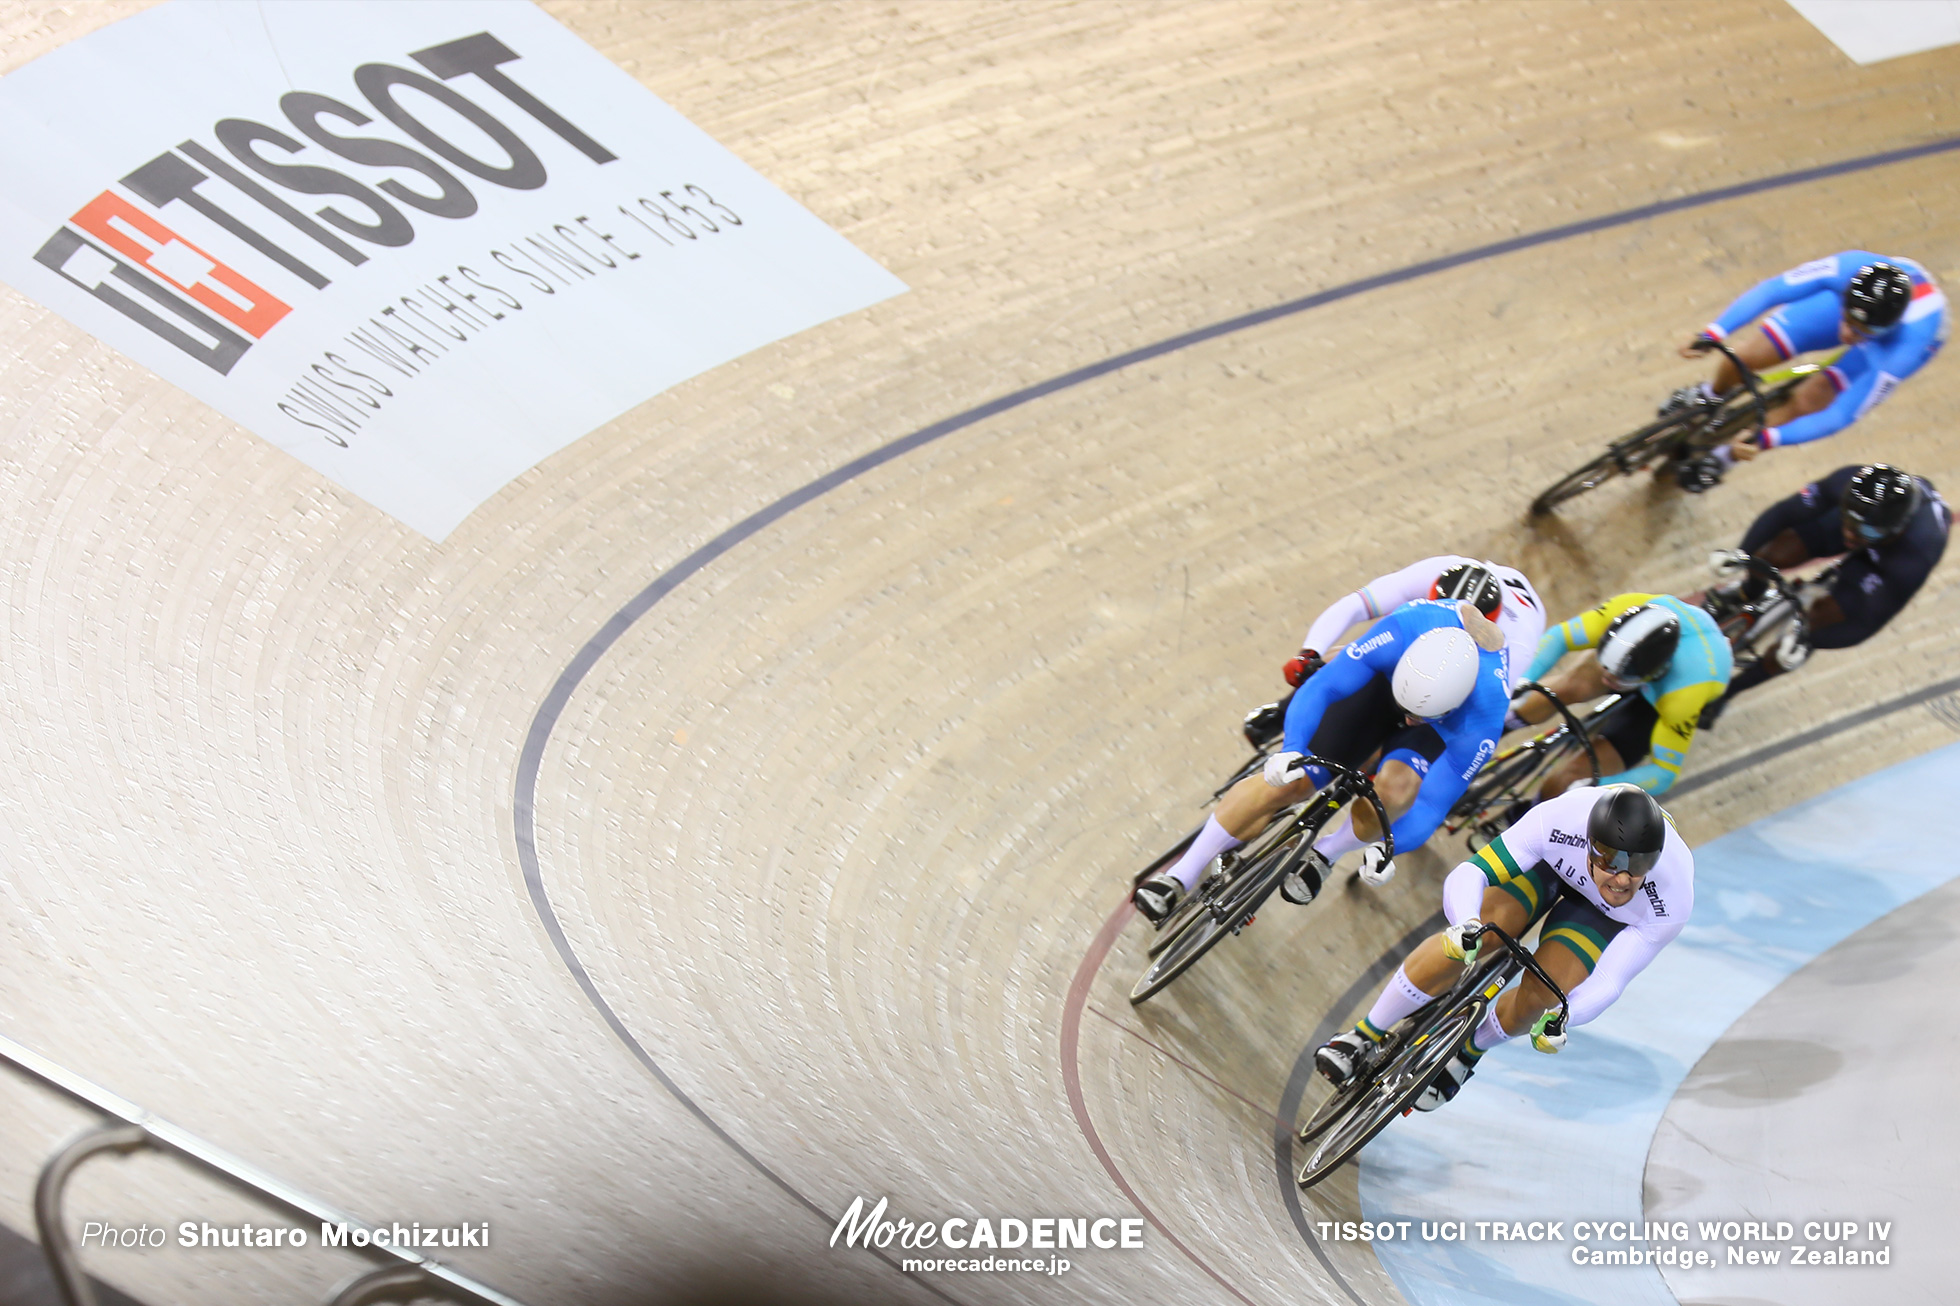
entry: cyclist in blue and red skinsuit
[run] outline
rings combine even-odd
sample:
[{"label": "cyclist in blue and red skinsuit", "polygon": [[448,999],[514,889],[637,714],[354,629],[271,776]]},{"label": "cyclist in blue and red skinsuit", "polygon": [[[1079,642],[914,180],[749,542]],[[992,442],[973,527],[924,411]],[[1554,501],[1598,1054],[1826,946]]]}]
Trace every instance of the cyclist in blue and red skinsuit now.
[{"label": "cyclist in blue and red skinsuit", "polygon": [[[1511,694],[1505,634],[1468,602],[1421,600],[1405,604],[1373,624],[1302,685],[1286,710],[1283,750],[1266,759],[1265,768],[1233,785],[1176,865],[1138,884],[1133,899],[1144,916],[1161,922],[1199,881],[1211,860],[1257,836],[1280,810],[1305,800],[1333,777],[1323,767],[1301,764],[1305,753],[1363,769],[1378,752],[1375,788],[1391,817],[1395,848],[1410,851],[1428,840],[1479,769],[1493,755]],[[1365,813],[1358,833],[1351,816],[1321,835],[1316,846],[1327,862],[1362,847],[1361,876],[1372,885],[1385,884],[1394,871],[1381,844],[1363,841],[1380,838],[1370,809],[1355,803]],[[1292,885],[1282,885],[1282,896],[1304,902]]]},{"label": "cyclist in blue and red skinsuit", "polygon": [[[1944,294],[1922,266],[1910,259],[1849,250],[1799,266],[1763,282],[1741,296],[1680,351],[1686,357],[1705,351],[1708,339],[1727,340],[1747,365],[1759,371],[1803,353],[1846,347],[1837,361],[1801,383],[1788,402],[1771,412],[1759,447],[1753,433],[1683,464],[1678,471],[1683,487],[1695,492],[1713,485],[1733,461],[1754,458],[1760,449],[1803,443],[1835,434],[1865,415],[1937,353],[1950,331]],[[1724,358],[1711,385],[1684,388],[1671,398],[1662,415],[1719,401],[1715,397],[1740,383],[1733,364]],[[1760,317],[1757,327],[1740,330]]]}]

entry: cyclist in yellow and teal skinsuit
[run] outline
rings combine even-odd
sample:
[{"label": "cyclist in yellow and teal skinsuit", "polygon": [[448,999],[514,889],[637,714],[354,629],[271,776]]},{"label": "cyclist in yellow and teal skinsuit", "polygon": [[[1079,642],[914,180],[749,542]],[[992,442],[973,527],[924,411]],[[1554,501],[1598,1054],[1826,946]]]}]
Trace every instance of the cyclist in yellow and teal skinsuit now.
[{"label": "cyclist in yellow and teal skinsuit", "polygon": [[[1665,793],[1678,778],[1689,751],[1702,709],[1724,693],[1732,673],[1731,647],[1714,620],[1700,608],[1670,595],[1623,593],[1547,631],[1523,679],[1540,682],[1571,707],[1614,692],[1629,698],[1593,737],[1601,771],[1600,784],[1633,783],[1653,794]],[[1590,775],[1581,755],[1549,775],[1540,799],[1553,797]],[[1523,722],[1541,722],[1552,716],[1553,707],[1541,694],[1527,692],[1515,707]],[[1568,651],[1595,649],[1596,654],[1559,673],[1551,670]]]}]

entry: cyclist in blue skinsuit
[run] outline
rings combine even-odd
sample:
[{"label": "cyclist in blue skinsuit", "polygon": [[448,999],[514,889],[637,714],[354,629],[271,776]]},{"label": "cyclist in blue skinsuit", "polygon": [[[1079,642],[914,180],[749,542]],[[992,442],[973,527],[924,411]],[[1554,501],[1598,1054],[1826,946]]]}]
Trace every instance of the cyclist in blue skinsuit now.
[{"label": "cyclist in blue skinsuit", "polygon": [[[1161,921],[1197,883],[1211,860],[1257,835],[1278,812],[1311,796],[1332,777],[1321,767],[1300,765],[1305,752],[1362,769],[1379,752],[1376,789],[1391,817],[1395,847],[1410,850],[1425,843],[1495,749],[1509,701],[1510,683],[1504,633],[1468,603],[1424,599],[1401,606],[1374,624],[1303,685],[1287,708],[1283,749],[1267,759],[1263,774],[1248,776],[1230,789],[1177,864],[1141,882],[1133,897],[1140,912]],[[1327,863],[1379,836],[1372,810],[1358,803],[1363,829],[1357,834],[1351,817],[1321,835],[1316,847]],[[1361,874],[1370,884],[1386,883],[1394,871],[1378,842],[1364,848]],[[1303,901],[1304,882],[1281,886],[1289,900]]]},{"label": "cyclist in blue skinsuit", "polygon": [[[1950,331],[1945,297],[1926,270],[1914,260],[1850,249],[1800,266],[1763,282],[1741,296],[1680,351],[1686,357],[1705,351],[1709,339],[1725,339],[1761,316],[1760,324],[1733,338],[1732,347],[1748,366],[1759,371],[1800,354],[1846,346],[1845,351],[1833,364],[1803,382],[1785,405],[1771,411],[1760,449],[1803,443],[1835,434],[1865,415],[1936,354]],[[1760,450],[1751,434],[1678,467],[1681,484],[1694,493],[1711,487],[1734,461],[1753,459]],[[1662,415],[1719,402],[1715,397],[1740,383],[1732,363],[1724,358],[1711,385],[1684,388],[1671,397]]]}]

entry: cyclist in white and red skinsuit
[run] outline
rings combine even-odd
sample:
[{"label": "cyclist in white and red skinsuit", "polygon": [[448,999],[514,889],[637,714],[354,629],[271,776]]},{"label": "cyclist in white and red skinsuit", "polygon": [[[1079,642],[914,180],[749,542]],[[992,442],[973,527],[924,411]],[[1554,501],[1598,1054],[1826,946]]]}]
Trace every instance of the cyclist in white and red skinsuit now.
[{"label": "cyclist in white and red skinsuit", "polygon": [[1398,571],[1376,578],[1364,587],[1333,602],[1313,621],[1302,644],[1302,657],[1312,650],[1324,658],[1351,628],[1374,621],[1408,602],[1435,597],[1435,584],[1447,569],[1463,565],[1483,567],[1499,582],[1503,605],[1491,618],[1505,635],[1514,685],[1532,659],[1546,627],[1546,614],[1541,598],[1521,572],[1490,561],[1481,562],[1457,555],[1441,555],[1421,560]]}]

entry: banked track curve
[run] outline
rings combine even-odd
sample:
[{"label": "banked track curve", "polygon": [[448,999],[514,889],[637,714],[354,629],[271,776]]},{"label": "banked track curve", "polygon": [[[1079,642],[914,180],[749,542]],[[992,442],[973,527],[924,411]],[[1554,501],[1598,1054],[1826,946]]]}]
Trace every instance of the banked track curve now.
[{"label": "banked track curve", "polygon": [[[826,1211],[736,1139],[669,1076],[606,1000],[566,935],[545,886],[536,847],[536,791],[544,755],[553,732],[580,684],[621,637],[666,597],[726,553],[798,509],[896,459],[988,419],[1089,381],[1193,346],[1354,297],[1517,252],[1726,201],[1960,150],[1960,137],[1949,137],[1681,196],[1502,240],[1384,272],[1211,324],[1097,362],[994,399],[893,440],[801,486],[734,524],[660,574],[623,606],[574,654],[531,717],[514,778],[513,838],[528,896],[563,966],[608,1028],[669,1094],[744,1163],[824,1223],[834,1225],[838,1214]],[[1242,1300],[1242,1296],[1173,1236],[1171,1241],[1201,1269]],[[944,1301],[956,1300],[932,1283],[914,1280]],[[1098,1138],[1089,1134],[1092,1150],[1110,1168]],[[1168,1235],[1169,1231],[1138,1202],[1139,1210]],[[1354,1292],[1337,1273],[1336,1279],[1352,1298]],[[1121,1177],[1118,1185],[1135,1201]]]}]

